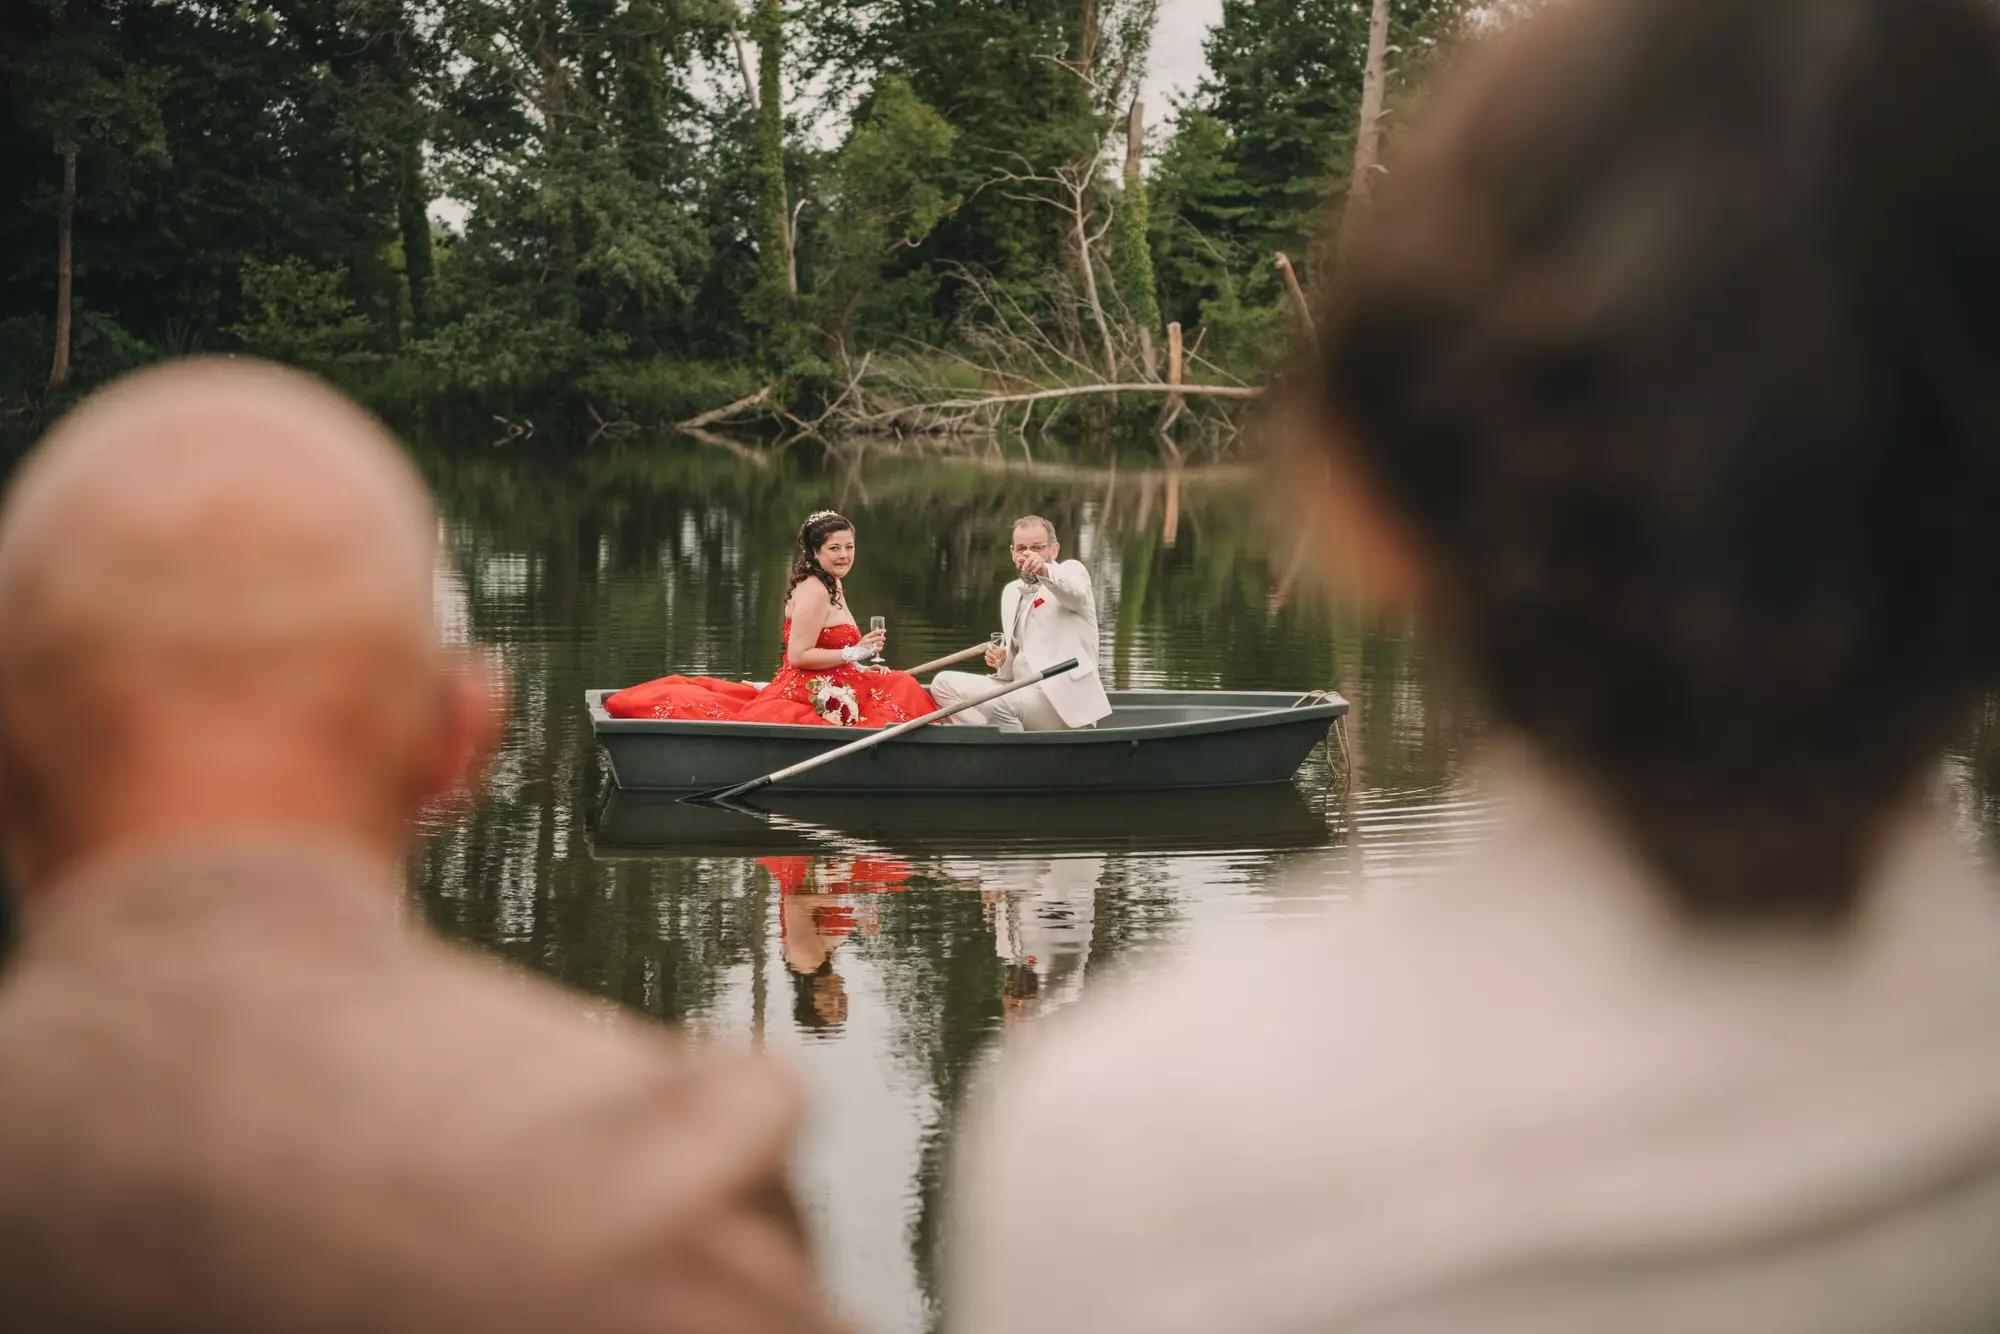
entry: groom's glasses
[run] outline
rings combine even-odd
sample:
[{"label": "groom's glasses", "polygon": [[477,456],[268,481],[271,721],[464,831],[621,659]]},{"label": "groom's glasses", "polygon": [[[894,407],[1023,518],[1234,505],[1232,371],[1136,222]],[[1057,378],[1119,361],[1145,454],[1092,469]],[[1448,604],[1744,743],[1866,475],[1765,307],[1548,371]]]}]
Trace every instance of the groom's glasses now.
[{"label": "groom's glasses", "polygon": [[1049,546],[1045,543],[1030,545],[1015,545],[1011,548],[1013,555],[1032,553],[1040,555],[1045,554],[1049,550]]}]

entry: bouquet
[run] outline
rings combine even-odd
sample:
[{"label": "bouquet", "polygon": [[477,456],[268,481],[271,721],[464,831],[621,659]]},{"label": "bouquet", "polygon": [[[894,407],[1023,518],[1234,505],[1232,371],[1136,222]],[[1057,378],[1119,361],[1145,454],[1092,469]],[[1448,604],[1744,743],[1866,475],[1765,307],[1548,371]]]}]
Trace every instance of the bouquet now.
[{"label": "bouquet", "polygon": [[861,711],[854,689],[850,686],[836,683],[832,678],[822,677],[813,680],[808,691],[812,706],[822,719],[835,726],[857,726],[861,719]]}]

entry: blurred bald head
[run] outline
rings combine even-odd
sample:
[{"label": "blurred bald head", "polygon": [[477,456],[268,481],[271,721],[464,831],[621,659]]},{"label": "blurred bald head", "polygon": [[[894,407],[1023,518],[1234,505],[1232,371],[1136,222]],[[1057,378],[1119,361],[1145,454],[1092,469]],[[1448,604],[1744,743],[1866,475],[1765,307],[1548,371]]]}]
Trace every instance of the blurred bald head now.
[{"label": "blurred bald head", "polygon": [[463,775],[469,744],[432,626],[436,520],[425,487],[393,442],[372,419],[316,380],[257,362],[215,359],[141,373],[91,398],[59,425],[21,471],[0,516],[0,825],[27,881],[134,843],[279,829],[395,844],[411,809]]}]

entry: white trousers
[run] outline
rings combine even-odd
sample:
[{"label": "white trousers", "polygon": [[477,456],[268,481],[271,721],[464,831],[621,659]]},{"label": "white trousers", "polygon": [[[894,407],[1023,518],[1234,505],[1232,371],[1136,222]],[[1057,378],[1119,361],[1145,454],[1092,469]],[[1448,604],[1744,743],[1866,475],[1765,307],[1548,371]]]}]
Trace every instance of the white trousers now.
[{"label": "white trousers", "polygon": [[[1070,730],[1040,686],[1036,684],[956,715],[949,722],[968,725],[992,725],[1005,732]],[[997,685],[993,677],[962,672],[946,671],[933,676],[929,687],[931,695],[941,707],[949,707]]]}]

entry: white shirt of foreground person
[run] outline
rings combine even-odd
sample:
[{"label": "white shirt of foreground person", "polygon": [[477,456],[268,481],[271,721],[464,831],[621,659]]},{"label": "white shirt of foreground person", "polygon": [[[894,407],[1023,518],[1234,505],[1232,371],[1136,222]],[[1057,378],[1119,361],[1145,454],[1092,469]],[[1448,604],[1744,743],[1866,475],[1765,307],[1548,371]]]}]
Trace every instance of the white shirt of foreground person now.
[{"label": "white shirt of foreground person", "polygon": [[1150,982],[1089,998],[1025,1041],[974,1114],[960,1167],[949,1307],[959,1334],[1302,1332],[1537,1334],[1920,1334],[2000,1329],[2000,926],[1992,889],[1939,813],[1908,814],[1888,842],[1860,917],[1843,933],[1706,934],[1683,923],[1591,812],[1516,756],[1502,785],[1512,812],[1496,842],[1430,888],[1397,889],[1326,922],[1300,923]]},{"label": "white shirt of foreground person", "polygon": [[940,706],[948,706],[994,684],[1018,679],[1017,673],[1036,674],[1073,657],[1080,665],[1073,670],[957,716],[952,721],[972,725],[995,725],[1004,731],[1064,730],[1090,727],[1113,712],[1097,671],[1098,629],[1092,581],[1087,567],[1080,561],[1067,560],[1050,563],[1035,583],[1015,579],[1002,591],[1001,623],[1007,646],[1006,656],[991,678],[960,672],[939,673],[929,687]]}]

